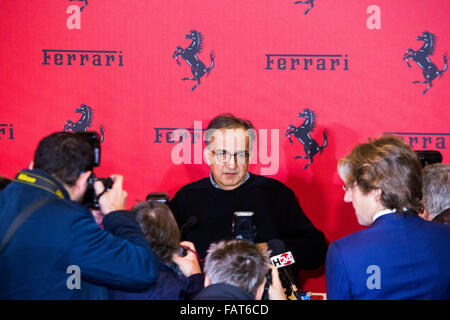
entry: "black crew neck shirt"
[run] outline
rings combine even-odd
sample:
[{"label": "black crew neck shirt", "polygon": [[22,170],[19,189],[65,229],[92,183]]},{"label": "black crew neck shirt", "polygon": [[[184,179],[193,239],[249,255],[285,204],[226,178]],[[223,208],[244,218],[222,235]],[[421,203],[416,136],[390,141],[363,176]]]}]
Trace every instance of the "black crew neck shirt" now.
[{"label": "black crew neck shirt", "polygon": [[210,243],[232,239],[232,229],[233,215],[235,211],[250,211],[254,212],[253,220],[256,231],[254,243],[267,242],[273,239],[282,240],[287,250],[292,252],[296,261],[296,268],[305,269],[314,269],[324,263],[326,252],[326,244],[324,234],[315,227],[303,212],[292,190],[277,180],[259,175],[250,174],[250,178],[237,188],[229,191],[216,188],[212,185],[209,177],[187,184],[176,193],[169,204],[180,228],[184,226],[192,216],[197,217],[197,224],[183,228],[182,240],[193,242],[201,259],[205,258]]}]

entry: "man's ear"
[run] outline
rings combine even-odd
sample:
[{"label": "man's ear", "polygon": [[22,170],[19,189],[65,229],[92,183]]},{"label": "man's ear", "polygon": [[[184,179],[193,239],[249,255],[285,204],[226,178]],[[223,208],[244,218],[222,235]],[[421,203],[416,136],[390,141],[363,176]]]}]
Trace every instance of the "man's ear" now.
[{"label": "man's ear", "polygon": [[212,160],[211,150],[209,146],[206,146],[203,151],[203,154],[204,160],[209,166],[211,165],[213,161]]},{"label": "man's ear", "polygon": [[255,300],[261,300],[263,296],[264,292],[265,284],[267,280],[266,277],[263,282],[258,288],[256,293]]},{"label": "man's ear", "polygon": [[375,198],[377,201],[381,201],[382,190],[379,188],[375,189],[371,191],[374,192]]},{"label": "man's ear", "polygon": [[209,277],[207,276],[209,275],[205,275],[204,278],[204,287],[208,287],[211,283],[211,281]]},{"label": "man's ear", "polygon": [[425,220],[430,221],[433,219],[430,219],[430,216],[427,210],[425,209],[424,208],[423,212],[418,214],[419,216]]},{"label": "man's ear", "polygon": [[[254,152],[253,148],[249,150],[249,162],[253,164],[252,160],[251,162],[253,155],[254,157],[255,152]],[[256,161],[255,164],[257,163]]]},{"label": "man's ear", "polygon": [[34,168],[34,160],[32,160],[31,162],[30,160],[29,166],[29,170],[33,170]]}]

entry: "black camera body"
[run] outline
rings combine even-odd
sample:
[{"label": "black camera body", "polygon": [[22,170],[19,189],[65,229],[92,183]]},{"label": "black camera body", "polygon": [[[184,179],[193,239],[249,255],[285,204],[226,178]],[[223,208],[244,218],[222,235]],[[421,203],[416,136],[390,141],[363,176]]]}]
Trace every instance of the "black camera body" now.
[{"label": "black camera body", "polygon": [[154,201],[166,204],[168,205],[169,203],[169,196],[167,193],[163,192],[151,192],[146,196],[146,200],[147,202]]},{"label": "black camera body", "polygon": [[98,210],[100,209],[98,200],[100,200],[96,193],[94,187],[94,183],[97,181],[101,181],[107,191],[112,188],[113,182],[111,178],[97,178],[93,171],[93,168],[100,166],[101,154],[100,140],[97,132],[91,131],[86,131],[84,132],[76,132],[75,134],[82,136],[86,140],[88,141],[93,151],[93,156],[92,163],[89,169],[92,171],[91,175],[88,180],[88,185],[82,204],[86,206],[91,209]]},{"label": "black camera body", "polygon": [[421,164],[422,168],[423,168],[428,165],[430,165],[436,163],[442,163],[443,159],[442,155],[439,151],[435,150],[416,150],[415,152]]},{"label": "black camera body", "polygon": [[188,251],[186,247],[182,246],[180,246],[178,250],[178,255],[181,257],[185,257],[187,255]]},{"label": "black camera body", "polygon": [[106,190],[108,190],[112,188],[113,182],[111,178],[97,178],[93,172],[92,173],[88,180],[88,186],[82,203],[91,209],[98,210],[100,209],[99,202],[99,198],[95,191],[94,187],[94,183],[97,181],[101,181],[103,184]]}]

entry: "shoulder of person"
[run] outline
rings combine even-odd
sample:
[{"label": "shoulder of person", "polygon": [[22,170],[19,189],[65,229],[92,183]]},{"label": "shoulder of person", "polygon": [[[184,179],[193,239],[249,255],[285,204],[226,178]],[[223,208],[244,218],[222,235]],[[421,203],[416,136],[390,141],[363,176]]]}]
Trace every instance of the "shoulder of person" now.
[{"label": "shoulder of person", "polygon": [[86,216],[90,217],[91,213],[87,207],[79,203],[72,201],[68,199],[63,199],[55,197],[51,197],[49,201],[44,205],[46,213],[54,214],[61,218],[69,218],[77,216]]},{"label": "shoulder of person", "polygon": [[175,196],[191,191],[200,190],[208,188],[211,184],[209,176],[205,178],[201,179],[187,184],[182,187],[176,192]]},{"label": "shoulder of person", "polygon": [[275,191],[279,191],[283,192],[294,193],[293,190],[280,181],[273,178],[268,177],[254,174],[251,174],[252,180],[253,180],[251,184],[251,185],[255,187],[268,188],[272,189]]},{"label": "shoulder of person", "polygon": [[36,210],[36,212],[32,213],[31,217],[35,216],[35,223],[45,223],[50,228],[57,227],[59,232],[70,232],[67,234],[70,238],[73,234],[69,231],[80,226],[81,222],[83,226],[87,223],[95,223],[93,216],[87,207],[67,199],[62,199],[52,196],[44,205]]},{"label": "shoulder of person", "polygon": [[353,233],[331,242],[329,247],[334,247],[340,251],[343,252],[351,251],[360,249],[364,252],[369,247],[371,242],[366,240],[371,239],[371,233],[373,232],[373,228],[370,227]]},{"label": "shoulder of person", "polygon": [[435,217],[433,218],[432,222],[436,222],[450,226],[450,208],[448,208],[442,212]]},{"label": "shoulder of person", "polygon": [[[426,223],[422,223],[427,227],[422,228],[427,231],[431,234],[437,236],[443,236],[449,239],[450,235],[450,225],[446,224],[441,221],[440,223],[439,220],[435,218],[431,221],[423,221]],[[449,220],[448,216],[447,218],[446,217],[447,221]],[[422,218],[419,219],[423,220]],[[439,216],[440,215],[436,216],[439,217]]]}]

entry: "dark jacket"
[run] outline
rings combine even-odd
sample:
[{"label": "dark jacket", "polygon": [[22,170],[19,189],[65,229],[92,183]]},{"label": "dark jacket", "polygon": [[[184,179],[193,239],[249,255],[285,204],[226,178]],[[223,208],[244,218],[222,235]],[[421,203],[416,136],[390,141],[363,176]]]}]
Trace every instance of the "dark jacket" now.
[{"label": "dark jacket", "polygon": [[203,289],[204,279],[203,274],[196,274],[186,277],[179,271],[177,272],[176,268],[170,267],[158,259],[157,262],[159,275],[155,284],[151,285],[148,289],[141,292],[130,292],[114,290],[110,290],[110,299],[117,300],[192,300],[195,295],[201,290]]},{"label": "dark jacket", "polygon": [[254,211],[254,224],[256,231],[254,242],[267,242],[273,239],[278,239],[283,242],[287,251],[292,251],[296,262],[295,267],[302,269],[313,269],[322,265],[325,260],[327,246],[323,233],[315,227],[303,212],[292,190],[277,180],[254,174],[250,174],[250,178],[236,189],[227,191],[218,189],[212,185],[209,177],[197,181],[184,186],[176,193],[170,203],[171,208],[180,227],[186,224],[192,216],[197,217],[197,223],[184,229],[181,239],[193,242],[201,259],[205,258],[207,250],[210,244],[221,240],[228,240],[233,238],[232,229],[234,211]]},{"label": "dark jacket", "polygon": [[255,300],[255,297],[251,294],[243,289],[239,287],[223,283],[213,284],[206,287],[196,296],[195,296],[194,300]]},{"label": "dark jacket", "polygon": [[371,227],[355,233],[331,243],[329,247],[326,264],[327,297],[331,300],[338,299],[450,299],[450,258],[448,246],[450,242],[450,227],[436,223],[427,221],[413,214],[403,215],[399,213],[392,213],[377,218]]},{"label": "dark jacket", "polygon": [[[142,235],[136,222],[130,215],[123,212],[113,212],[105,216],[103,221],[104,230],[98,226],[89,210],[83,206],[70,200],[69,195],[62,185],[48,174],[40,170],[23,170],[31,174],[36,174],[51,181],[60,188],[62,198],[51,192],[19,182],[12,182],[0,194],[0,240],[4,237],[7,229],[18,214],[33,202],[44,197],[51,198],[48,203],[31,214],[14,235],[0,257],[0,299],[107,299],[107,287],[138,290],[145,289],[156,280],[157,272],[154,256],[147,241]],[[81,278],[81,289],[69,289],[67,283],[71,281],[70,277],[76,275],[67,268],[72,265],[79,266]]]},{"label": "dark jacket", "polygon": [[435,222],[441,223],[446,225],[450,225],[450,208],[448,208],[435,217],[434,217],[432,221]]}]

